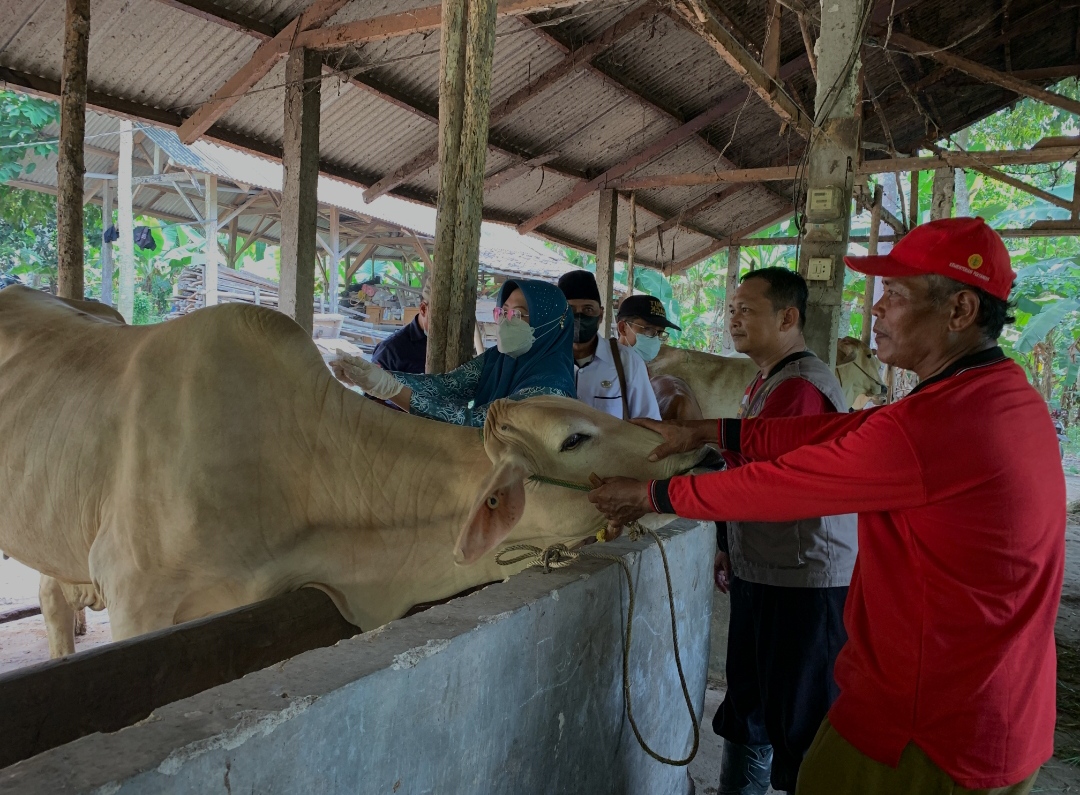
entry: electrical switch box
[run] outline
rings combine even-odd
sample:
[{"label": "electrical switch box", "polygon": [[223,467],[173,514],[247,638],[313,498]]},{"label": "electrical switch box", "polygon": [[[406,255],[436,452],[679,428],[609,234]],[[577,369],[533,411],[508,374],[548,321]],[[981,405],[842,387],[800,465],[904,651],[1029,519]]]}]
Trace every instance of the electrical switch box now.
[{"label": "electrical switch box", "polygon": [[810,189],[807,199],[806,212],[810,221],[819,222],[833,220],[842,217],[843,193],[842,188],[834,186]]},{"label": "electrical switch box", "polygon": [[833,257],[811,257],[808,264],[807,279],[811,281],[828,281],[831,277],[832,273],[833,261]]}]

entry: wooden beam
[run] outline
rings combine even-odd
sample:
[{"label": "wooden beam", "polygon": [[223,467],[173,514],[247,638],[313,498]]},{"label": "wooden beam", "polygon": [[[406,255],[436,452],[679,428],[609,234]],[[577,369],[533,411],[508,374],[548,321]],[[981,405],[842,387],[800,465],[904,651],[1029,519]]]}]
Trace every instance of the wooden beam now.
[{"label": "wooden beam", "polygon": [[300,33],[321,25],[345,5],[350,0],[317,0],[272,38],[260,45],[246,64],[224,83],[211,99],[201,105],[180,127],[178,134],[183,143],[190,144],[200,137],[271,70],[279,58],[295,47],[294,41]]},{"label": "wooden beam", "polygon": [[90,30],[90,0],[67,0],[66,5],[60,104],[60,128],[57,169],[57,250],[58,270],[57,293],[59,297],[80,300],[84,298],[84,161],[85,115],[87,96],[87,65]]},{"label": "wooden beam", "polygon": [[156,709],[265,668],[312,649],[325,647],[358,634],[360,630],[345,621],[326,594],[314,588],[306,588],[249,606],[103,646],[0,676],[0,728],[6,740],[0,746],[0,769],[96,732],[114,732],[146,718]]},{"label": "wooden beam", "polygon": [[[438,4],[407,11],[394,13],[335,26],[301,32],[296,36],[293,46],[317,49],[334,49],[409,35],[415,33],[431,31],[440,27],[442,7]],[[542,11],[578,5],[581,0],[499,0],[496,10],[498,16],[517,16]]]},{"label": "wooden beam", "polygon": [[[951,150],[944,150],[932,157],[910,157],[863,161],[856,170],[859,176],[886,173],[896,173],[943,168],[973,168],[1007,165],[1021,165],[1062,162],[1080,155],[1080,143],[1066,146],[1055,146],[1026,150],[1015,150],[955,152]],[[773,166],[753,169],[736,169],[707,173],[669,174],[621,180],[611,180],[605,185],[623,191],[678,187],[702,186],[729,183],[745,183],[795,180],[799,175],[799,166]]]},{"label": "wooden beam", "polygon": [[560,156],[560,152],[552,152],[512,165],[498,171],[485,179],[484,186],[485,193],[494,191],[506,184],[520,177],[525,175],[549,162],[556,159]]},{"label": "wooden beam", "polygon": [[889,41],[903,48],[913,55],[927,57],[948,67],[968,74],[980,80],[1051,105],[1075,114],[1080,114],[1080,102],[1044,89],[956,54],[946,49],[939,48],[895,31]]},{"label": "wooden beam", "polygon": [[[617,41],[637,28],[656,13],[656,7],[650,3],[630,13],[605,30],[594,39],[569,53],[557,64],[492,108],[490,114],[490,126],[495,126],[568,75],[612,47]],[[364,192],[365,201],[370,202],[400,185],[413,179],[438,162],[438,143],[381,179]],[[537,158],[513,164],[510,168],[519,167],[523,169],[517,176],[533,169],[523,167]]]},{"label": "wooden beam", "polygon": [[735,232],[728,236],[669,266],[665,271],[669,276],[679,273],[715,253],[721,249],[735,244],[744,237],[792,215],[793,210],[786,208],[756,221],[751,225]]},{"label": "wooden beam", "polygon": [[[636,234],[633,238],[635,244],[644,242],[647,238],[663,234],[696,216],[742,190],[752,187],[753,183],[744,183],[713,192],[698,202],[654,227]],[[628,250],[628,245],[622,245],[617,252],[617,256]]]},{"label": "wooden beam", "polygon": [[[872,275],[866,275],[864,281],[864,292],[862,306],[862,326],[860,338],[864,345],[870,346],[873,320],[872,315],[872,308],[875,302],[874,295],[876,287],[876,277]],[[875,189],[872,202],[868,248],[868,256],[877,256],[879,251],[879,241],[881,222],[881,215],[883,208],[883,187],[879,184]]]},{"label": "wooden beam", "polygon": [[815,80],[817,80],[817,58],[814,49],[814,43],[810,23],[805,13],[797,13],[800,30],[810,67]]},{"label": "wooden beam", "polygon": [[728,245],[725,285],[725,306],[720,308],[724,316],[723,333],[721,339],[721,355],[730,356],[735,355],[734,342],[731,333],[731,314],[727,311],[727,305],[730,305],[734,298],[734,294],[739,285],[740,267],[740,247],[736,245]]},{"label": "wooden beam", "polygon": [[781,13],[783,7],[778,0],[765,0],[766,15],[765,40],[762,49],[761,64],[768,78],[774,82],[778,80],[779,76],[781,48]]},{"label": "wooden beam", "polygon": [[[113,287],[112,283],[114,271],[113,252],[113,243],[102,240],[101,245],[101,282],[100,301],[108,305],[113,305]],[[104,233],[112,225],[114,193],[113,186],[109,180],[103,183],[101,204],[102,220],[102,229]]]},{"label": "wooden beam", "polygon": [[160,3],[216,24],[256,36],[264,41],[272,38],[278,33],[278,29],[271,25],[230,10],[211,0],[156,0]]},{"label": "wooden beam", "polygon": [[284,118],[284,145],[281,223],[281,271],[279,309],[291,317],[310,334],[313,327],[314,301],[314,263],[316,254],[317,189],[321,91],[319,81],[309,82],[321,74],[321,58],[317,52],[297,49],[291,53],[286,64],[286,76]]},{"label": "wooden beam", "polygon": [[695,32],[708,43],[743,81],[770,109],[804,138],[809,136],[813,123],[787,95],[778,74],[772,77],[719,21],[714,13],[711,0],[675,0],[674,7],[689,28]]},{"label": "wooden beam", "polygon": [[569,194],[530,218],[520,223],[517,228],[520,234],[527,234],[556,216],[574,206],[596,190],[607,187],[615,187],[613,183],[623,175],[649,162],[698,132],[716,122],[744,101],[746,93],[740,91],[721,100],[717,105],[665,135],[633,156],[610,168],[592,180],[580,182]]}]

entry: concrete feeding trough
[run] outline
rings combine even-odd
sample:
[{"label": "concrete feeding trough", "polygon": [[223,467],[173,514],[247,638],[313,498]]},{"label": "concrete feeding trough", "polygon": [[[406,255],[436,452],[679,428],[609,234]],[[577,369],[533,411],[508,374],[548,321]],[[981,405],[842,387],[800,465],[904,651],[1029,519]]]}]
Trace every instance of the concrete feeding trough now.
[{"label": "concrete feeding trough", "polygon": [[[179,793],[232,792],[293,793],[684,793],[691,787],[685,768],[664,765],[645,755],[626,720],[622,681],[622,643],[628,595],[622,570],[611,560],[581,559],[571,567],[546,573],[533,569],[494,586],[383,627],[292,658],[160,708],[133,726],[109,733],[95,733],[20,761],[0,771],[0,793]],[[669,606],[659,551],[651,540],[619,540],[603,548],[626,559],[633,573],[636,602],[630,672],[634,716],[646,740],[660,755],[683,758],[692,746],[692,731],[672,653]],[[677,520],[661,529],[671,570],[683,668],[700,719],[707,672],[714,538],[712,525]]]}]

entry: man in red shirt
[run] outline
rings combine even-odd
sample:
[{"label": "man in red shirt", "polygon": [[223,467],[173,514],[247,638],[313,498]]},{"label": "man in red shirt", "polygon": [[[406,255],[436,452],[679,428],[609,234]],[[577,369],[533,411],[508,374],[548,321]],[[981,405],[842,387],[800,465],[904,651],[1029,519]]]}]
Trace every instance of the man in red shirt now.
[{"label": "man in red shirt", "polygon": [[657,457],[710,442],[739,452],[751,462],[730,471],[648,483],[613,478],[590,497],[612,521],[625,523],[653,510],[694,518],[780,521],[808,515],[859,513],[859,553],[843,618],[849,638],[834,666],[840,692],[802,765],[797,791],[801,795],[887,793],[1030,792],[1040,765],[1052,755],[1055,715],[1056,658],[1053,632],[1063,575],[1065,489],[1055,432],[1044,401],[995,343],[1008,319],[1008,295],[1015,276],[1002,240],[981,219],[961,218],[931,222],[912,231],[886,257],[846,258],[852,268],[881,276],[885,293],[873,308],[878,352],[883,361],[916,372],[921,384],[907,397],[892,405],[853,414],[777,419],[646,425],[664,435]]},{"label": "man in red shirt", "polygon": [[[718,525],[717,586],[730,594],[730,619],[726,663],[727,693],[713,720],[714,731],[725,738],[717,795],[764,795],[770,785],[780,792],[794,792],[800,764],[837,693],[833,672],[836,656],[846,639],[842,617],[857,548],[856,516],[851,514],[772,522],[730,522]],[[846,412],[848,405],[835,373],[807,349],[803,332],[808,294],[807,283],[798,273],[782,268],[765,268],[747,273],[729,301],[730,329],[736,351],[749,355],[760,371],[747,388],[739,412],[739,418],[775,418]],[[729,465],[744,464],[740,455],[728,453]]]}]

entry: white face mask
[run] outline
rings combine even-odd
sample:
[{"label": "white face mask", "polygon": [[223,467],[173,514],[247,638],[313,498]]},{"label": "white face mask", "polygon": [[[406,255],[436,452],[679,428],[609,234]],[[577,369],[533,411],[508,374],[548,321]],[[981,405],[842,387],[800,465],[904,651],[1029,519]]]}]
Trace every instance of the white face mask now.
[{"label": "white face mask", "polygon": [[496,327],[497,347],[500,352],[513,358],[517,358],[530,350],[534,341],[534,335],[532,327],[521,318],[515,317],[508,320],[500,320]]},{"label": "white face mask", "polygon": [[637,334],[635,343],[632,348],[647,362],[652,361],[658,354],[662,343],[658,337],[647,337],[641,334]]}]

